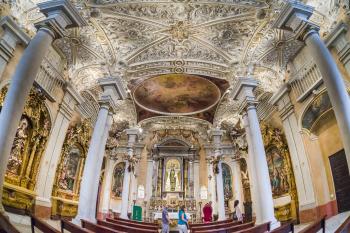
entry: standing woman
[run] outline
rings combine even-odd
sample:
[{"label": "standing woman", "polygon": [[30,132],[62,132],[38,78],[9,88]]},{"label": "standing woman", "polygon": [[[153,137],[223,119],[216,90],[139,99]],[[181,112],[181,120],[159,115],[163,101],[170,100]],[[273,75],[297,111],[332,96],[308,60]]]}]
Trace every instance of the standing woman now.
[{"label": "standing woman", "polygon": [[185,205],[184,205],[180,207],[179,215],[178,226],[179,233],[188,233],[188,227],[187,229],[188,224],[188,220],[186,215],[185,212]]}]

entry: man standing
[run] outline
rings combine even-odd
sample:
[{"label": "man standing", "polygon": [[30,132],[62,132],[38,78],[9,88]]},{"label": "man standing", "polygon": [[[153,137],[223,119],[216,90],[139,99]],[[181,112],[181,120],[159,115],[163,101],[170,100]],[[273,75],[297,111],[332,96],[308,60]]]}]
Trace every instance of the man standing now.
[{"label": "man standing", "polygon": [[164,206],[162,213],[162,233],[169,233],[169,216],[167,206]]}]

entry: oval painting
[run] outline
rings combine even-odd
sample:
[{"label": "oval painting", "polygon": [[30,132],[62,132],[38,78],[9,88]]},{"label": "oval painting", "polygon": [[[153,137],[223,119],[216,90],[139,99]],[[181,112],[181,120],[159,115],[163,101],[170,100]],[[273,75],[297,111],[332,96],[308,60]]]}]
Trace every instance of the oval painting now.
[{"label": "oval painting", "polygon": [[221,94],[219,89],[215,84],[208,80],[199,76],[184,74],[167,74],[150,78],[144,81],[137,86],[133,94],[136,104],[145,109],[155,113],[167,115],[190,115],[205,111],[215,106],[218,102]]}]

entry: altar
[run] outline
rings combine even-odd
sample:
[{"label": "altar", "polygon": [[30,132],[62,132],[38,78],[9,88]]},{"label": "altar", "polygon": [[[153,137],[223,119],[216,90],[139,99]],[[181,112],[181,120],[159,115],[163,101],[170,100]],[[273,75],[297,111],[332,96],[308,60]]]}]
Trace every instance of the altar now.
[{"label": "altar", "polygon": [[[169,216],[169,219],[172,220],[178,220],[178,212],[168,212]],[[160,219],[161,221],[162,217],[162,212],[155,212],[154,215],[154,220],[158,220]],[[191,220],[191,214],[187,213],[186,212],[186,216],[188,220]]]}]

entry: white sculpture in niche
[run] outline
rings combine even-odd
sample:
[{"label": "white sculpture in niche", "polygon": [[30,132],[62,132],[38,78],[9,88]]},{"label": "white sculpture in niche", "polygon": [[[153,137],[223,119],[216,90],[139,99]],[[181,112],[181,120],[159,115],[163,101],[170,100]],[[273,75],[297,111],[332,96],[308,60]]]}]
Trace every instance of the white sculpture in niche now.
[{"label": "white sculpture in niche", "polygon": [[144,199],[145,197],[145,189],[143,185],[139,185],[138,188],[137,195],[138,199]]},{"label": "white sculpture in niche", "polygon": [[181,191],[181,167],[179,161],[176,159],[171,159],[167,161],[165,171],[165,191],[168,192],[176,192]]}]

